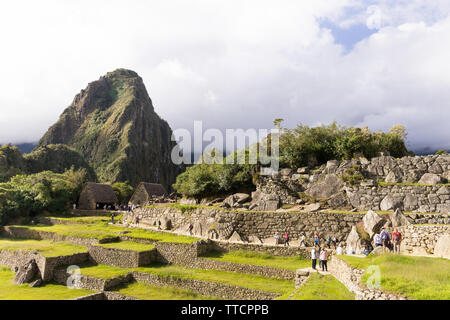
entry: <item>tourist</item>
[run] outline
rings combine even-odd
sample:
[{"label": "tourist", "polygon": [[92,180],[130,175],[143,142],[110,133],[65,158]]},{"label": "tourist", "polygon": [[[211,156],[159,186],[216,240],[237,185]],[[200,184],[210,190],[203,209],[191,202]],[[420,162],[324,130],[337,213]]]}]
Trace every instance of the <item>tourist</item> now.
[{"label": "tourist", "polygon": [[76,204],[74,202],[73,206],[73,210],[77,209],[76,208]]},{"label": "tourist", "polygon": [[335,249],[336,249],[338,241],[339,240],[335,237],[337,236],[333,236],[333,237],[332,241]]},{"label": "tourist", "polygon": [[111,223],[114,224],[114,213],[111,213]]},{"label": "tourist", "polygon": [[331,236],[328,236],[327,241],[327,245],[328,249],[331,249]]},{"label": "tourist", "polygon": [[158,220],[158,230],[161,230],[161,222],[162,221]]},{"label": "tourist", "polygon": [[314,244],[318,246],[319,246],[319,238],[317,233],[315,233],[314,236]]},{"label": "tourist", "polygon": [[138,225],[139,223],[139,216],[136,216],[135,220],[135,224]]},{"label": "tourist", "polygon": [[390,249],[390,237],[389,233],[384,226],[383,229],[380,235],[382,243],[384,247]]},{"label": "tourist", "polygon": [[192,235],[193,233],[193,227],[192,223],[188,225],[190,226],[188,228],[189,230],[189,234]]},{"label": "tourist", "polygon": [[378,233],[374,235],[374,242],[376,247],[382,246],[382,244],[381,237],[379,233]]},{"label": "tourist", "polygon": [[327,268],[327,263],[328,251],[324,249],[320,252],[319,260],[320,259],[322,271],[328,271]]},{"label": "tourist", "polygon": [[393,237],[394,253],[400,253],[400,246],[402,238],[402,236],[398,229],[395,229],[394,234],[393,232]]},{"label": "tourist", "polygon": [[311,252],[312,268],[312,269],[316,270],[317,255],[316,246],[314,246]]},{"label": "tourist", "polygon": [[336,250],[336,254],[338,255],[342,255],[343,253],[343,249],[341,245],[339,244]]},{"label": "tourist", "polygon": [[275,245],[278,245],[279,243],[279,235],[277,231],[274,236],[275,241]]},{"label": "tourist", "polygon": [[289,246],[289,235],[287,231],[284,236],[284,246]]},{"label": "tourist", "polygon": [[306,240],[305,234],[302,234],[301,241],[300,242],[300,246],[299,244],[300,248],[303,244],[304,247],[306,247],[305,238]]}]

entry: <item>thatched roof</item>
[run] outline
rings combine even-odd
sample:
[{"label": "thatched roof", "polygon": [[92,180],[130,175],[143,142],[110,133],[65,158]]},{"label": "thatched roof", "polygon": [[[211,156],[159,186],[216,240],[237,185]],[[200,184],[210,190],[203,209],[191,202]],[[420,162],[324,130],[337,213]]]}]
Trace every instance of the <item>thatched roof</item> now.
[{"label": "thatched roof", "polygon": [[118,203],[118,201],[117,197],[112,188],[111,185],[88,182],[88,183],[85,184],[84,188],[88,190],[97,203]]},{"label": "thatched roof", "polygon": [[161,184],[151,183],[141,182],[139,186],[141,186],[142,185],[146,191],[148,195],[153,196],[151,195],[158,196],[167,195],[167,193],[165,189]]}]

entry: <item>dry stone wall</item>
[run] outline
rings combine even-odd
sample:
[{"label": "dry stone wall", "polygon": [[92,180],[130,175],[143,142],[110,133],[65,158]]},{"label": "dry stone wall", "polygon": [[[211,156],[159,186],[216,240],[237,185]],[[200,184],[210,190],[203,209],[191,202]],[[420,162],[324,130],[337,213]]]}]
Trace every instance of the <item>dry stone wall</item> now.
[{"label": "dry stone wall", "polygon": [[[392,210],[393,206],[389,207],[389,203],[386,203],[387,207],[383,208],[383,200],[393,203],[398,203],[405,211],[423,213],[437,212],[445,214],[450,214],[450,186],[444,185],[425,186],[419,185],[412,185],[408,186],[400,185],[383,185],[379,186],[351,186],[346,189],[349,201],[352,205],[360,210]],[[447,222],[442,221],[437,223],[449,223],[447,219]]]},{"label": "dry stone wall", "polygon": [[[442,236],[446,235],[450,235],[450,226],[440,225],[432,226],[434,225],[419,226],[421,225],[410,225],[401,228],[400,231],[403,236],[403,240],[401,244],[401,252],[405,253],[405,254],[422,255],[434,254],[435,247],[437,242]],[[450,243],[447,243],[447,247],[449,247]]]},{"label": "dry stone wall", "polygon": [[371,289],[361,283],[361,279],[365,271],[365,270],[354,268],[350,266],[344,261],[334,256],[329,262],[328,268],[333,276],[346,286],[348,290],[356,294],[355,300],[406,300],[406,298],[401,296],[397,294],[385,292],[379,289]]},{"label": "dry stone wall", "polygon": [[153,226],[156,221],[163,219],[170,219],[173,228],[179,231],[186,232],[190,223],[194,226],[193,232],[194,236],[207,237],[211,239],[226,240],[230,238],[234,232],[238,233],[242,240],[248,241],[253,239],[255,243],[273,242],[273,237],[277,232],[281,237],[287,230],[292,240],[299,239],[303,233],[307,239],[312,239],[314,233],[318,232],[320,237],[324,242],[329,234],[344,240],[350,231],[352,226],[361,221],[363,214],[343,214],[331,213],[267,212],[249,212],[227,211],[211,208],[198,208],[182,213],[180,209],[173,207],[151,207],[149,208],[140,208],[124,214],[123,221],[134,224],[137,217],[140,225],[148,225]]},{"label": "dry stone wall", "polygon": [[120,267],[125,268],[134,268],[142,266],[147,265],[155,261],[157,254],[155,249],[147,251],[140,252],[132,250],[126,250],[114,248],[108,248],[97,245],[95,246],[89,246],[89,259],[94,262],[98,264],[102,264],[110,266]]}]

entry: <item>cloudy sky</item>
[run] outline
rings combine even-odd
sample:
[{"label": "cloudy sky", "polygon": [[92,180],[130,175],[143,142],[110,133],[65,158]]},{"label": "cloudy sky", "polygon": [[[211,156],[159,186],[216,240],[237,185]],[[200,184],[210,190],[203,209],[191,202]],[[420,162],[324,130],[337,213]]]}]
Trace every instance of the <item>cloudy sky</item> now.
[{"label": "cloudy sky", "polygon": [[285,126],[293,127],[300,123],[313,126],[335,120],[345,125],[368,126],[374,130],[387,130],[396,123],[405,124],[409,133],[409,148],[438,147],[450,149],[450,0],[309,0],[299,1],[231,0],[87,1],[18,1],[0,2],[0,143],[37,141],[72,101],[75,94],[105,73],[120,67],[135,70],[143,78],[158,114],[169,122],[171,128],[193,128],[193,120],[202,120],[205,128],[271,128],[273,119],[280,117],[286,119]]}]

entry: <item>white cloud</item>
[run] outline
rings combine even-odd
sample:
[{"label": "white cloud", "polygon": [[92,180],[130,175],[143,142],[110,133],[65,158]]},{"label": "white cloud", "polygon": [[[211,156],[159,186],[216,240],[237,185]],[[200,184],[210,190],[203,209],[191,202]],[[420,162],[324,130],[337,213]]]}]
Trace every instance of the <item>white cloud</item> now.
[{"label": "white cloud", "polygon": [[[134,69],[144,80],[158,114],[168,121],[173,129],[182,127],[191,128],[194,120],[204,120],[204,128],[270,128],[275,117],[285,118],[288,126],[293,126],[300,122],[311,125],[336,121],[349,125],[367,125],[374,129],[387,129],[395,123],[405,124],[409,130],[411,143],[419,147],[430,145],[450,148],[450,129],[447,123],[450,116],[450,62],[450,26],[448,1],[372,1],[364,2],[351,0],[291,1],[242,1],[238,2],[202,0],[192,1],[172,0],[168,1],[132,1],[126,4],[118,1],[22,1],[2,3],[0,7],[0,71],[0,142],[36,141],[71,102],[74,96],[91,81],[119,67]],[[316,18],[327,18],[342,25],[367,22],[369,5],[377,5],[382,13],[382,23],[377,33],[357,44],[347,55],[341,46],[336,44],[330,32],[321,28]]]}]

